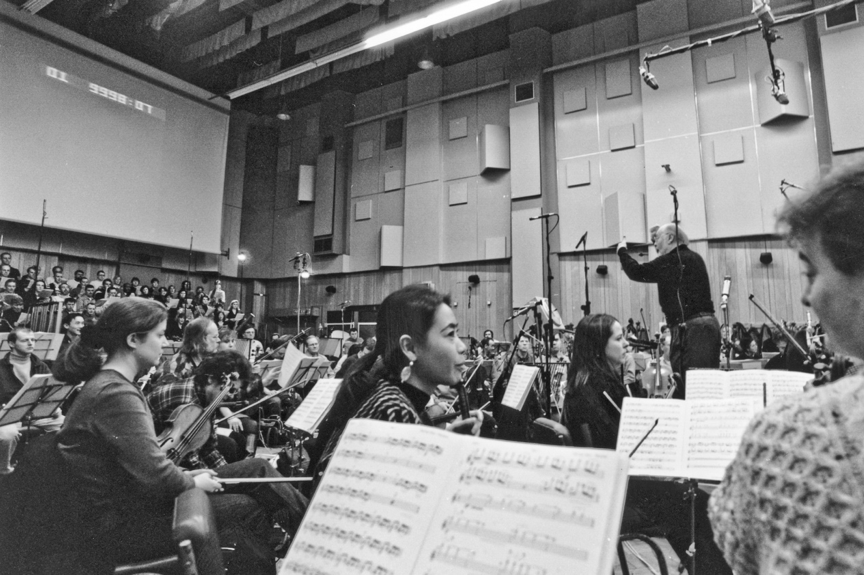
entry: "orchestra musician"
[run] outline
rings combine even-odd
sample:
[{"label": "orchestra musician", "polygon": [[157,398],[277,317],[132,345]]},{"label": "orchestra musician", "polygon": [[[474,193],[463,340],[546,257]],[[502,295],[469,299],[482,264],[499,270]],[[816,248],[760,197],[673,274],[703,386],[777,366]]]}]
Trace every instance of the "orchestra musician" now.
[{"label": "orchestra musician", "polygon": [[162,363],[151,381],[152,385],[160,385],[165,382],[190,377],[194,369],[202,363],[203,359],[217,350],[219,343],[219,329],[211,319],[204,317],[198,317],[187,323],[184,328],[182,345],[176,354]]},{"label": "orchestra musician", "polygon": [[224,488],[212,470],[184,471],[168,460],[157,444],[152,419],[142,392],[134,382],[160,360],[167,317],[166,308],[158,302],[136,298],[123,298],[106,309],[96,324],[84,328],[80,337],[54,365],[54,376],[62,382],[87,381],[68,411],[65,423],[56,440],[57,450],[66,467],[70,485],[75,491],[74,503],[80,522],[82,541],[76,560],[81,565],[68,565],[68,573],[111,574],[118,563],[152,558],[173,553],[172,523],[174,497],[196,486],[209,492],[222,542],[237,544],[232,563],[237,573],[272,575],[275,571],[272,553],[262,541],[262,527],[267,525],[267,512],[249,495],[223,493]]},{"label": "orchestra musician", "polygon": [[[400,423],[430,425],[431,421],[424,411],[438,385],[454,386],[460,382],[465,366],[465,345],[458,336],[458,325],[448,298],[422,284],[405,287],[386,296],[378,311],[375,350],[355,363],[345,377],[329,414],[319,429],[319,444],[324,446],[320,455],[310,452],[310,467],[315,469],[314,480],[319,481],[349,419],[354,418],[374,419]],[[448,429],[458,432],[480,434],[482,415],[472,411],[472,417],[449,424]]]},{"label": "orchestra musician", "polygon": [[[739,450],[711,500],[711,517],[718,543],[737,574],[860,574],[864,563],[864,476],[861,471],[861,454],[864,449],[864,376],[855,372],[833,383],[777,399],[754,417],[744,434]],[[816,311],[833,351],[864,359],[864,163],[860,162],[835,169],[819,182],[814,190],[788,202],[778,222],[798,255],[806,278],[800,302]]]},{"label": "orchestra musician", "polygon": [[[614,317],[606,314],[592,314],[583,318],[576,327],[562,420],[573,438],[582,438],[581,444],[603,449],[616,449],[620,420],[620,410],[625,394],[621,371],[627,346],[622,327]],[[687,552],[691,543],[690,520],[690,504],[685,496],[686,488],[679,483],[631,478],[628,484],[622,533],[653,526],[661,530],[689,572],[691,562]],[[714,541],[707,515],[708,495],[697,489],[695,508],[696,572],[701,575],[716,574],[732,575]],[[582,430],[587,427],[589,439]]]}]

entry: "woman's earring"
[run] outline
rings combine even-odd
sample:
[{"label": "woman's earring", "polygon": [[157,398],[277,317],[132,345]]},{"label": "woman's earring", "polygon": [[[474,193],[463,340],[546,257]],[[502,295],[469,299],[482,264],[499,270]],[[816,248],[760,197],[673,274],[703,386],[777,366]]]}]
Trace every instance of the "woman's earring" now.
[{"label": "woman's earring", "polygon": [[402,369],[400,375],[400,381],[403,383],[407,382],[411,375],[411,369],[415,363],[412,361],[410,361],[409,364]]}]

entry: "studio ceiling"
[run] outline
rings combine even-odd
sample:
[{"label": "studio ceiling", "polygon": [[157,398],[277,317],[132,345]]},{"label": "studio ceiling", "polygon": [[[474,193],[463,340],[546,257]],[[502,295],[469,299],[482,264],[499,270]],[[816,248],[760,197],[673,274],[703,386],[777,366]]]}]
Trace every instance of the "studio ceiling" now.
[{"label": "studio ceiling", "polygon": [[[12,4],[219,95],[358,42],[371,32],[443,3],[437,0],[29,0],[12,0]],[[293,109],[315,102],[327,91],[340,90],[357,93],[406,78],[408,74],[418,71],[417,62],[425,51],[437,65],[446,66],[508,48],[510,34],[529,27],[540,27],[553,33],[633,9],[638,0],[505,0],[447,27],[437,27],[329,65],[326,69],[261,90],[233,101],[233,107],[259,114],[275,114],[281,105]]]}]

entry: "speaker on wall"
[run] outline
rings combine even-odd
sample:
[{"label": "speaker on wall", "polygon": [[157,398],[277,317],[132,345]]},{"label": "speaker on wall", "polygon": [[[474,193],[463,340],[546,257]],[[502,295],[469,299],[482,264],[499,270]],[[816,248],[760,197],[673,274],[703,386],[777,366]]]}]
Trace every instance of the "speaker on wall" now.
[{"label": "speaker on wall", "polygon": [[515,102],[517,103],[526,101],[530,100],[534,98],[534,85],[533,81],[515,85]]}]

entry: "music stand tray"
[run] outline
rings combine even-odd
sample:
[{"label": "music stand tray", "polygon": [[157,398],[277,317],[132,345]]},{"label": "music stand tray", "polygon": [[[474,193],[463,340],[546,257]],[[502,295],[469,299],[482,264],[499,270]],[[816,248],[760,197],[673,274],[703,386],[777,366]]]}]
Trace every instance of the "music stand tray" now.
[{"label": "music stand tray", "polygon": [[32,376],[28,381],[0,411],[0,426],[8,425],[19,422],[26,418],[39,419],[51,417],[71,393],[77,384],[59,382],[50,374]]}]

